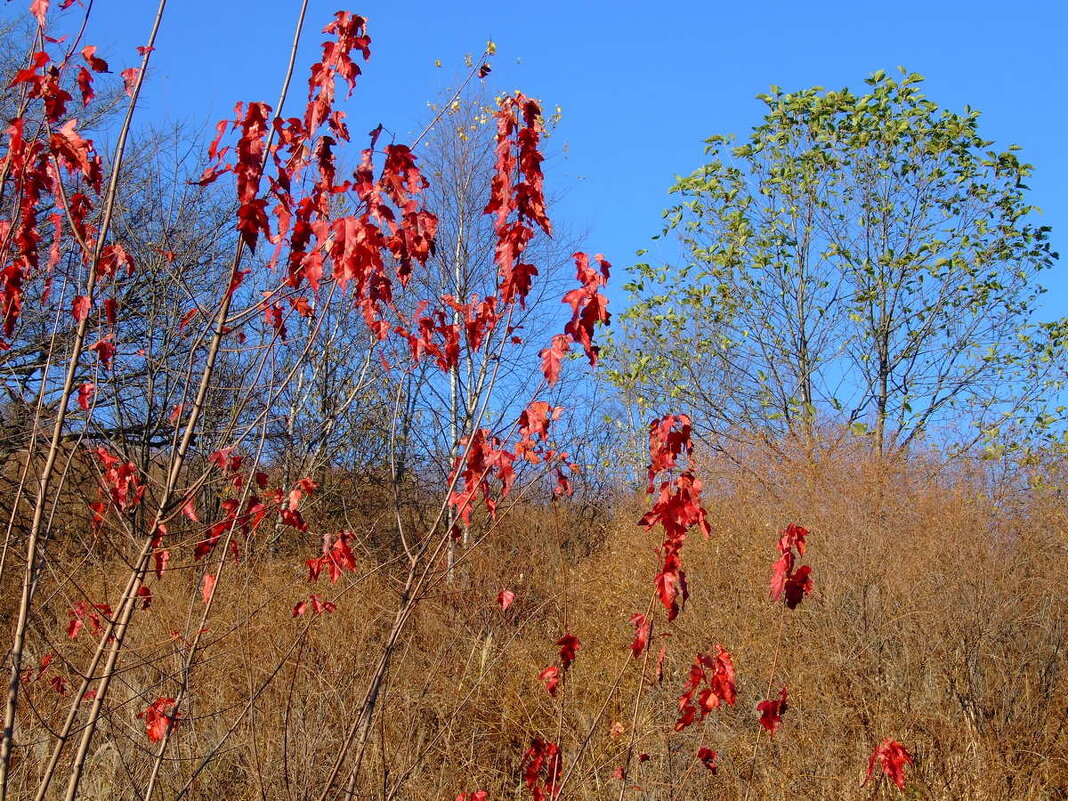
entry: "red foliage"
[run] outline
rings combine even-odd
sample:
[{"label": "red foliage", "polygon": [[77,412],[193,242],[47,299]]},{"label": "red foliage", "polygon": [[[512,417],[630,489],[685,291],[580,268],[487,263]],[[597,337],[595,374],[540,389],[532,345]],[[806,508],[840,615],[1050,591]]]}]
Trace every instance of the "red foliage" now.
[{"label": "red foliage", "polygon": [[556,696],[562,675],[559,667],[555,665],[545,667],[539,674],[538,677],[544,683],[549,694],[554,697]]},{"label": "red foliage", "polygon": [[[799,605],[805,596],[809,595],[813,588],[810,566],[803,566],[793,569],[797,558],[805,553],[807,530],[795,524],[790,524],[780,535],[777,547],[781,556],[773,565],[772,577],[770,583],[770,592],[772,599],[776,601],[783,600],[788,608],[793,609]],[[794,553],[795,548],[797,552],[796,557]]]},{"label": "red foliage", "polygon": [[112,504],[122,512],[128,512],[139,504],[146,488],[139,478],[139,472],[133,463],[124,461],[108,452],[104,447],[98,447],[94,451],[103,468],[101,483],[103,489],[107,494]]},{"label": "red foliage", "polygon": [[865,779],[861,786],[871,780],[876,762],[879,763],[885,776],[895,783],[900,791],[904,791],[906,766],[912,766],[914,758],[903,744],[891,739],[887,739],[874,749],[869,760]]},{"label": "red foliage", "polygon": [[124,90],[127,95],[132,97],[134,88],[140,76],[140,68],[128,68],[121,71],[120,75],[124,83]]},{"label": "red foliage", "polygon": [[[488,512],[495,517],[497,499],[507,497],[515,480],[513,464],[517,457],[515,453],[508,450],[500,439],[490,433],[488,429],[479,429],[470,439],[461,442],[467,452],[458,454],[453,470],[453,480],[457,483],[448,502],[456,509],[459,519],[466,525],[470,525],[476,498],[481,496]],[[499,495],[494,496],[490,483],[494,474],[500,483]]]},{"label": "red foliage", "polygon": [[639,613],[635,613],[631,615],[629,622],[635,627],[635,633],[634,638],[630,646],[633,658],[638,658],[649,646],[652,626],[652,622],[646,615]]},{"label": "red foliage", "polygon": [[546,742],[540,738],[535,738],[530,748],[524,753],[522,769],[524,783],[531,792],[533,801],[552,801],[558,797],[558,786],[562,772],[562,756],[559,746],[552,742]]},{"label": "red foliage", "polygon": [[560,684],[564,679],[569,669],[577,657],[577,653],[581,646],[581,640],[570,633],[566,633],[554,643],[559,647],[559,654],[560,666],[552,665],[545,668],[539,673],[539,679],[545,683],[547,691],[555,698]]},{"label": "red foliage", "polygon": [[136,595],[141,599],[141,610],[148,610],[151,606],[153,599],[153,594],[150,588],[144,585],[143,585],[138,588]]},{"label": "red foliage", "polygon": [[319,594],[311,594],[308,599],[297,603],[292,610],[292,617],[299,617],[305,613],[309,604],[311,605],[314,614],[318,615],[335,612],[337,608],[334,603],[323,600]]},{"label": "red foliage", "polygon": [[680,455],[691,456],[693,451],[691,418],[685,414],[669,414],[649,424],[649,445],[650,461],[647,472],[648,484],[647,492],[651,495],[654,491],[656,477],[662,472],[675,468]]},{"label": "red foliage", "polygon": [[79,601],[68,612],[70,619],[67,631],[68,638],[72,639],[76,638],[82,629],[85,622],[88,622],[92,634],[97,637],[102,631],[102,619],[112,615],[112,608],[107,604],[91,604],[85,601]]},{"label": "red foliage", "polygon": [[116,348],[112,340],[112,335],[108,334],[88,348],[97,353],[101,365],[104,370],[110,370],[116,353]]},{"label": "red foliage", "polygon": [[502,590],[497,597],[497,604],[502,611],[506,611],[512,604],[516,597],[514,592],[507,590]]},{"label": "red foliage", "polygon": [[[674,620],[689,596],[685,572],[682,568],[681,552],[689,529],[696,524],[706,538],[711,534],[706,512],[701,503],[701,483],[689,469],[661,483],[659,496],[653,506],[638,523],[647,529],[658,523],[664,528],[664,540],[658,551],[662,561],[660,570],[655,579],[658,596],[668,613],[668,620]],[[678,456],[684,452],[688,456],[692,452],[690,420],[687,415],[669,415],[650,424],[650,464],[648,470],[650,494],[654,491],[656,478],[662,472],[676,468]]]},{"label": "red foliage", "polygon": [[100,73],[105,73],[110,70],[106,61],[96,56],[97,46],[90,46],[83,47],[81,54],[83,58],[89,66],[92,71]]},{"label": "red foliage", "polygon": [[180,718],[174,710],[175,698],[159,697],[136,716],[145,721],[146,734],[149,741],[153,743],[161,742],[166,736],[169,730],[177,728]]},{"label": "red foliage", "polygon": [[782,717],[788,709],[787,697],[787,688],[783,685],[777,699],[763,700],[756,707],[760,714],[760,724],[773,738],[781,722]]},{"label": "red foliage", "polygon": [[697,753],[697,758],[714,776],[717,772],[717,766],[716,761],[718,756],[717,752],[707,747],[701,747]]},{"label": "red foliage", "polygon": [[205,604],[208,604],[211,600],[213,596],[216,583],[216,577],[210,574],[206,574],[203,576],[201,589],[202,599]]},{"label": "red foliage", "polygon": [[322,554],[317,558],[307,560],[310,581],[317,581],[321,572],[325,568],[332,583],[336,582],[344,571],[354,572],[356,568],[356,561],[349,544],[353,538],[352,533],[343,531],[338,533],[337,538],[331,543],[329,534],[324,535]]},{"label": "red foliage", "polygon": [[551,346],[543,349],[538,353],[541,359],[541,369],[548,385],[552,388],[559,379],[563,360],[569,351],[570,347],[570,340],[566,335],[558,334],[552,337]]},{"label": "red foliage", "polygon": [[[715,657],[705,654],[698,654],[690,668],[690,676],[678,700],[680,713],[675,725],[675,731],[681,731],[697,720],[704,719],[708,712],[719,707],[721,702],[733,706],[736,701],[735,672],[732,659],[729,653],[717,644]],[[708,685],[698,692],[702,684]]]},{"label": "red foliage", "polygon": [[581,640],[570,633],[565,633],[561,638],[556,641],[556,645],[560,647],[559,653],[562,669],[565,673],[577,657],[577,652],[581,647]]},{"label": "red foliage", "polygon": [[85,382],[79,386],[78,390],[77,401],[79,408],[87,412],[90,408],[93,396],[96,390],[96,385],[90,382]]},{"label": "red foliage", "polygon": [[571,336],[573,341],[582,346],[592,366],[596,366],[599,350],[592,342],[595,325],[599,323],[608,325],[610,318],[607,308],[608,300],[600,293],[600,289],[607,284],[611,265],[598,253],[594,257],[601,269],[593,269],[589,264],[589,257],[584,253],[577,251],[574,255],[577,277],[582,287],[567,292],[562,301],[572,306],[572,319],[565,327],[565,332]]}]

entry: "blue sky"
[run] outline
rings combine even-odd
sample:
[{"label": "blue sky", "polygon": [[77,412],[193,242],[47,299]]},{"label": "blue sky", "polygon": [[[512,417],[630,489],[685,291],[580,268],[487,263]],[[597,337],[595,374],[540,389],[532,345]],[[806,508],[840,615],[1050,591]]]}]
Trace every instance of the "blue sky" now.
[{"label": "blue sky", "polygon": [[[354,133],[382,122],[402,140],[426,118],[426,105],[461,73],[464,53],[479,53],[490,37],[498,44],[491,85],[497,89],[519,89],[563,110],[546,182],[561,197],[553,216],[585,234],[587,249],[602,251],[621,269],[657,232],[671,179],[702,164],[702,140],[713,133],[744,133],[760,119],[762,104],[753,97],[774,83],[790,90],[815,85],[860,89],[865,75],[902,65],[927,77],[926,93],[934,102],[959,112],[966,103],[982,111],[981,132],[1001,145],[1020,144],[1023,158],[1036,166],[1031,201],[1045,209],[1042,221],[1054,227],[1054,247],[1066,251],[1068,166],[1064,80],[1068,77],[1068,10],[1059,2],[899,2],[894,4],[778,1],[755,4],[591,2],[488,3],[368,2],[350,8],[369,18],[373,53],[350,110]],[[144,110],[148,119],[175,118],[206,125],[230,113],[235,100],[274,100],[292,32],[297,0],[172,0],[166,12]],[[87,41],[97,43],[114,68],[133,65],[156,6],[150,0],[97,0]],[[300,75],[304,75],[323,25],[340,6],[337,1],[312,0]],[[1068,314],[1068,284],[1061,269],[1047,276],[1049,315]]]}]

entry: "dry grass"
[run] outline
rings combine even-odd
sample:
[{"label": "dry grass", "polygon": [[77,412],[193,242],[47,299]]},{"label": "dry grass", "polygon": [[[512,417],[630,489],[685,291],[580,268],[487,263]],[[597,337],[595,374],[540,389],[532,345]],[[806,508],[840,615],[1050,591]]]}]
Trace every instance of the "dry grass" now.
[{"label": "dry grass", "polygon": [[[630,660],[628,615],[650,607],[657,537],[635,525],[645,498],[618,499],[609,522],[593,520],[568,507],[517,507],[422,603],[392,668],[359,787],[359,798],[444,799],[482,788],[494,799],[529,797],[520,777],[521,756],[534,736],[562,742],[568,773],[563,798],[617,798],[621,783],[612,777],[630,745],[650,758],[632,762],[627,798],[862,799],[898,795],[884,783],[860,787],[871,748],[888,737],[901,741],[917,756],[905,797],[937,799],[1068,798],[1068,674],[1065,670],[1067,596],[1062,573],[1068,547],[1056,470],[1049,469],[1041,492],[993,481],[979,468],[944,469],[924,454],[889,463],[871,460],[853,439],[828,436],[818,451],[801,448],[738,454],[701,464],[714,533],[708,542],[692,535],[683,553],[693,595],[675,625],[659,624],[637,705],[642,663]],[[201,563],[184,560],[158,585],[152,609],[139,614],[93,755],[83,799],[134,797],[146,780],[153,753],[136,714],[158,696],[174,696],[184,679],[192,692],[164,763],[160,797],[171,798],[188,782],[192,799],[315,799],[359,700],[396,607],[398,569],[388,559],[389,532],[367,517],[368,542],[358,577],[315,588],[340,606],[336,613],[292,619],[292,604],[309,593],[301,560],[315,554],[315,533],[283,550],[263,548],[223,571],[202,649],[187,677],[183,673],[187,637],[199,627]],[[68,546],[51,557],[33,630],[31,657],[55,653],[71,683],[93,644],[87,634],[66,640],[67,609],[82,598],[113,600],[123,568],[89,548]],[[733,654],[738,673],[739,702],[679,734],[673,731],[678,696],[694,654],[719,643]],[[67,706],[47,682],[27,683],[13,797],[23,798],[36,784],[49,741]],[[816,591],[794,612],[768,601],[767,588],[777,531],[792,520],[807,526]],[[584,642],[559,699],[549,699],[536,674],[557,658],[553,642],[567,629]],[[758,728],[755,704],[785,683],[791,706],[774,741]],[[693,761],[698,745],[713,746],[721,756],[715,777]],[[513,608],[501,613],[492,600],[505,586],[518,594]],[[653,664],[660,645],[667,644],[663,681],[657,683]]]}]

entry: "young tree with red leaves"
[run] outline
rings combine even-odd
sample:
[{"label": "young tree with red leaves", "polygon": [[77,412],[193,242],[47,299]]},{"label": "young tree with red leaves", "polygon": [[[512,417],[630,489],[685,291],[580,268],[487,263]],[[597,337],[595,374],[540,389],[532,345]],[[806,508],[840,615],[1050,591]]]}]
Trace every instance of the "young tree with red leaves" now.
[{"label": "young tree with red leaves", "polygon": [[[304,114],[275,117],[288,95],[288,73],[279,103],[238,103],[232,118],[220,122],[198,185],[230,186],[234,199],[232,257],[215,266],[220,278],[176,323],[188,357],[179,396],[166,415],[174,435],[136,462],[102,444],[98,499],[91,502],[94,532],[122,534],[109,541],[128,572],[113,604],[86,599],[76,607],[93,622],[93,642],[79,668],[82,679],[36,780],[40,798],[67,769],[65,799],[78,797],[96,734],[110,714],[115,679],[133,657],[128,646],[140,614],[171,587],[177,565],[197,575],[191,631],[181,636],[175,692],[147,694],[143,716],[154,751],[142,797],[152,798],[193,692],[195,671],[209,648],[211,608],[268,523],[308,534],[306,511],[319,486],[310,476],[293,480],[264,463],[272,412],[323,334],[322,303],[336,297],[349,304],[349,324],[367,331],[383,369],[407,376],[428,368],[447,374],[459,365],[461,344],[475,352],[485,346],[495,362],[517,345],[515,325],[538,277],[530,243],[552,230],[546,215],[539,143],[543,122],[538,102],[520,95],[503,98],[496,114],[496,162],[484,212],[492,218],[496,279],[483,299],[436,293],[404,302],[434,249],[439,219],[426,205],[427,181],[411,148],[372,132],[351,180],[339,175],[335,150],[351,140],[337,92],[354,88],[371,43],[362,17],[339,11],[324,30],[327,38],[311,71]],[[52,350],[62,378],[54,388],[58,401],[34,495],[11,662],[0,773],[0,798],[8,791],[21,707],[19,696],[30,621],[42,613],[36,589],[49,554],[41,547],[57,534],[45,510],[65,479],[58,466],[72,408],[93,418],[100,385],[123,370],[130,347],[114,311],[124,302],[135,317],[143,309],[122,278],[143,271],[115,228],[123,155],[165,7],[162,1],[138,66],[119,71],[130,102],[108,171],[72,115],[76,89],[85,105],[92,101],[93,74],[109,69],[93,47],[46,37],[52,7],[44,0],[30,6],[47,47],[34,53],[13,84],[47,123],[34,127],[28,114],[16,118],[7,131],[0,186],[13,186],[13,203],[3,223],[3,336],[11,340],[34,282],[48,283],[66,244],[76,262],[69,278],[73,337]],[[415,527],[397,520],[405,561],[402,591],[363,695],[321,788],[322,798],[356,786],[379,708],[380,693],[418,605],[442,578],[441,562],[456,534],[450,518],[468,523],[479,507],[492,521],[516,484],[515,461],[539,464],[565,482],[571,468],[547,437],[554,419],[538,388],[519,420],[492,421],[482,409],[459,438],[448,487],[429,520]],[[608,322],[603,288],[610,265],[575,253],[578,287],[563,296],[571,320],[544,347],[539,361],[545,387],[554,385],[573,344],[595,365],[594,326]],[[350,534],[324,532],[320,555],[307,559],[308,580],[336,582],[363,569],[349,545]],[[340,608],[339,599],[315,592],[298,597],[292,616],[310,622]],[[565,671],[579,649],[578,640],[563,637],[560,648]],[[94,381],[78,380],[85,363],[95,365]],[[230,355],[240,354],[240,370],[226,375]],[[294,352],[288,361],[273,358],[283,344]],[[59,178],[61,170],[77,187],[74,193]],[[51,229],[40,226],[49,208]]]}]

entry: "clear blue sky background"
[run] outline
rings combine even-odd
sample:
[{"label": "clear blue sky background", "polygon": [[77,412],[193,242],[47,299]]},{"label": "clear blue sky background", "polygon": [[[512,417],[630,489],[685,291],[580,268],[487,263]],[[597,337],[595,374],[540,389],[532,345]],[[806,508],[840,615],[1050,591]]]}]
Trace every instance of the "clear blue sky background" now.
[{"label": "clear blue sky background", "polygon": [[[868,73],[901,65],[927,77],[926,92],[934,102],[960,112],[966,103],[982,111],[981,132],[1001,145],[1020,144],[1023,158],[1036,166],[1031,200],[1044,209],[1043,222],[1054,227],[1054,245],[1068,256],[1068,217],[1065,83],[1068,78],[1068,11],[1063,3],[1048,0],[1007,3],[988,0],[880,3],[775,1],[751,4],[703,2],[496,2],[464,3],[368,0],[349,9],[369,18],[373,54],[350,111],[355,134],[382,122],[403,140],[426,116],[426,105],[462,73],[463,53],[479,53],[490,37],[498,46],[491,86],[520,90],[564,111],[554,146],[563,152],[549,164],[548,185],[563,196],[553,215],[585,233],[587,249],[602,251],[622,269],[657,231],[672,178],[702,164],[702,139],[714,133],[744,133],[761,118],[762,104],[753,97],[775,83],[789,90],[815,85],[861,89]],[[275,100],[298,3],[294,0],[173,0],[167,10],[145,108],[150,119],[178,118],[205,125],[229,114],[235,100]],[[149,0],[97,0],[88,41],[98,43],[115,70],[136,63],[134,47],[146,37],[156,4]],[[322,26],[340,6],[337,0],[312,0],[300,74],[304,77]],[[1048,275],[1048,316],[1068,315],[1068,286],[1063,267]]]}]

